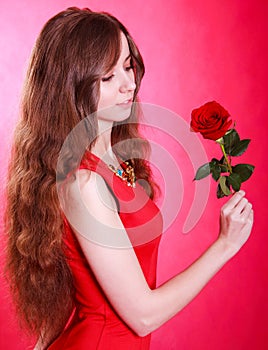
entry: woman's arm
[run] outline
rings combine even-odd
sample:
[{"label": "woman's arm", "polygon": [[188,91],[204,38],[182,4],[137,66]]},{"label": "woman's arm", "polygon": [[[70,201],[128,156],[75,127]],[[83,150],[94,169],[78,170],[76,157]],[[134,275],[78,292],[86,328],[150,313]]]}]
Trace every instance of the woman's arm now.
[{"label": "woman's arm", "polygon": [[[238,192],[224,205],[221,211],[221,230],[218,238],[203,255],[188,268],[154,290],[150,289],[146,281],[133,248],[123,249],[102,246],[92,242],[89,232],[96,232],[101,235],[105,229],[105,234],[117,234],[127,244],[128,237],[116,209],[114,199],[107,188],[103,179],[96,173],[91,173],[90,178],[86,177],[84,169],[79,175],[80,189],[79,194],[75,185],[70,186],[68,204],[65,209],[76,229],[75,232],[86,257],[100,284],[115,309],[125,322],[140,336],[144,336],[155,330],[172,317],[190,302],[219,270],[224,264],[236,254],[249,237],[253,222],[253,212],[250,204],[244,197],[244,192]],[[95,186],[97,181],[101,184],[102,197],[100,198],[99,187]],[[88,209],[85,210],[84,203]]]}]

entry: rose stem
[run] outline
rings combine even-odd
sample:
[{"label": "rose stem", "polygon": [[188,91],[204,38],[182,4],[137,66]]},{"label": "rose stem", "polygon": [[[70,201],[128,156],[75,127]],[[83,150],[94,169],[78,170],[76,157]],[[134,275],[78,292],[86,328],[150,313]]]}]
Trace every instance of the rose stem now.
[{"label": "rose stem", "polygon": [[232,169],[230,163],[226,154],[225,149],[223,144],[220,144],[221,149],[223,153],[225,160],[227,164],[228,169],[231,175],[232,172]]}]

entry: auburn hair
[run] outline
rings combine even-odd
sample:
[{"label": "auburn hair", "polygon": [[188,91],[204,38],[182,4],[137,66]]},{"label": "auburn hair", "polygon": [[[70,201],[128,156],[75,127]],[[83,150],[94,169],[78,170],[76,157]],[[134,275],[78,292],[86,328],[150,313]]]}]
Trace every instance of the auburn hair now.
[{"label": "auburn hair", "polygon": [[[87,118],[87,132],[84,136],[90,140],[95,140],[98,130],[96,117],[86,118],[97,110],[100,80],[117,62],[121,51],[120,34],[124,33],[127,39],[134,68],[136,88],[134,101],[137,101],[137,95],[144,72],[144,64],[138,49],[125,27],[114,17],[107,13],[99,13],[72,7],[56,15],[45,24],[34,46],[25,82],[21,104],[21,115],[15,131],[13,147],[8,171],[7,198],[5,221],[7,237],[7,250],[6,271],[15,305],[22,325],[37,337],[42,336],[49,345],[63,329],[74,307],[74,289],[72,276],[64,250],[64,226],[56,186],[56,171],[58,157],[66,137],[78,123]],[[129,118],[130,123],[114,123],[112,131],[112,141],[116,154],[125,159],[135,159],[135,171],[137,178],[147,180],[142,182],[149,196],[153,199],[157,186],[153,180],[149,164],[146,160],[150,152],[150,144],[140,136],[137,108],[134,108]],[[133,139],[135,147],[120,147],[120,140]],[[62,167],[59,171],[62,179],[67,175],[69,167]],[[93,141],[88,146],[89,150],[95,142]]]}]

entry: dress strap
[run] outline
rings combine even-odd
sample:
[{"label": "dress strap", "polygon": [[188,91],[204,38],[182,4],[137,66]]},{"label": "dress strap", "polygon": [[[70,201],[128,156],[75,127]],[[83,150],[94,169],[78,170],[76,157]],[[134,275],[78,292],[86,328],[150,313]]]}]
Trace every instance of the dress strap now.
[{"label": "dress strap", "polygon": [[113,165],[108,165],[104,162],[97,156],[91,152],[87,151],[84,156],[80,165],[79,169],[87,169],[98,173],[103,176],[107,173],[107,169],[109,174],[112,172],[124,182],[126,186],[132,187],[136,187],[136,180],[134,168],[134,164],[132,160],[123,161],[122,159],[118,158],[121,169],[120,168],[116,169]]},{"label": "dress strap", "polygon": [[94,154],[88,151],[87,150],[83,158],[82,159],[79,169],[85,169],[93,171],[98,172],[100,167],[101,167],[102,169],[105,164],[101,159]]},{"label": "dress strap", "polygon": [[[135,188],[128,185],[128,181],[120,176],[115,172],[103,161],[97,156],[91,152],[87,151],[84,156],[81,162],[79,169],[86,169],[97,173],[102,176],[117,198],[120,198],[125,200],[129,200],[134,198],[134,192]],[[122,160],[121,165],[123,169],[125,164]]]}]

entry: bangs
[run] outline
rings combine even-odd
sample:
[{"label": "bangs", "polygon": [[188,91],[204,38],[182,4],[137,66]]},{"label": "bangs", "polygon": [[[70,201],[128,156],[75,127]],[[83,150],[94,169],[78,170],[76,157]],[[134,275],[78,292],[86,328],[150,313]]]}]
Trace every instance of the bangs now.
[{"label": "bangs", "polygon": [[92,27],[95,32],[96,29],[96,33],[91,33],[95,35],[96,47],[98,51],[96,54],[98,58],[99,68],[99,74],[104,75],[108,73],[116,64],[120,56],[121,50],[121,31],[117,23],[113,21],[104,14],[96,18],[96,25]]},{"label": "bangs", "polygon": [[115,66],[120,56],[121,50],[121,40],[120,35],[121,31],[119,25],[105,13],[93,13],[84,13],[85,17],[79,20],[66,36],[68,50],[66,52],[67,56],[69,52],[73,54],[71,55],[79,61],[77,65],[78,69],[82,69],[79,75],[82,79],[89,76],[96,78],[105,74]]}]

